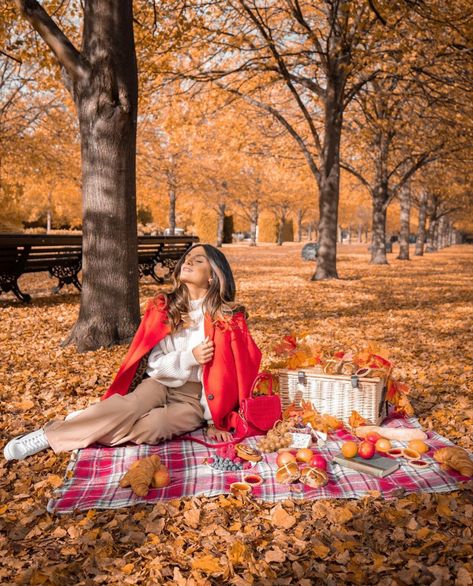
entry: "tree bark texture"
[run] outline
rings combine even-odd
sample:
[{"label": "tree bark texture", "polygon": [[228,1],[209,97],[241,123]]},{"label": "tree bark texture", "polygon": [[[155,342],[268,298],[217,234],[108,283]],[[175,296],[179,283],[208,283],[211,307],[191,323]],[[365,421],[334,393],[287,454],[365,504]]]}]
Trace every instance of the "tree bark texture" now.
[{"label": "tree bark texture", "polygon": [[415,256],[423,256],[424,252],[424,248],[426,235],[426,226],[427,204],[427,196],[425,192],[422,192],[420,199],[419,206],[418,224],[418,228],[415,249]]},{"label": "tree bark texture", "polygon": [[259,215],[259,206],[258,201],[253,201],[250,205],[250,246],[257,246],[257,231]]},{"label": "tree bark texture", "polygon": [[411,193],[409,182],[406,182],[402,187],[400,191],[400,248],[398,258],[400,260],[409,260],[409,248],[410,226]]},{"label": "tree bark texture", "polygon": [[222,247],[224,236],[224,229],[225,217],[226,203],[219,203],[217,211],[217,247],[220,248]]},{"label": "tree bark texture", "polygon": [[82,57],[89,64],[88,73],[74,83],[73,92],[78,114],[81,138],[83,217],[83,252],[82,291],[79,317],[66,343],[75,343],[80,352],[130,341],[139,323],[136,200],[136,172],[135,167],[137,103],[137,74],[133,30],[132,0],[90,0],[84,4],[84,21]]},{"label": "tree bark texture", "polygon": [[168,196],[169,200],[169,213],[168,217],[169,231],[170,235],[174,235],[176,227],[176,202],[177,198],[176,185],[176,181],[172,170],[167,171]]},{"label": "tree bark texture", "polygon": [[336,262],[339,196],[340,188],[340,146],[343,110],[341,103],[341,89],[342,79],[335,74],[333,78],[328,78],[325,104],[324,121],[324,144],[319,161],[320,171],[318,179],[319,195],[319,248],[317,256],[317,264],[316,271],[311,280],[338,279]]}]

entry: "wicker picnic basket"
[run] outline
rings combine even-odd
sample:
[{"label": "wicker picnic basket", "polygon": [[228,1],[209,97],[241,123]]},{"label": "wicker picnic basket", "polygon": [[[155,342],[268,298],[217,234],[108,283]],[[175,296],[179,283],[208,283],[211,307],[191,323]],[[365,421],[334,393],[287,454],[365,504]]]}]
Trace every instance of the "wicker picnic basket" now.
[{"label": "wicker picnic basket", "polygon": [[378,425],[387,415],[386,402],[386,381],[382,378],[362,378],[355,375],[339,375],[325,374],[322,369],[314,368],[303,368],[296,370],[282,369],[278,371],[279,383],[279,390],[283,409],[293,403],[299,406],[302,401],[310,401],[316,410],[323,414],[329,414],[347,423],[354,409],[366,420]]}]

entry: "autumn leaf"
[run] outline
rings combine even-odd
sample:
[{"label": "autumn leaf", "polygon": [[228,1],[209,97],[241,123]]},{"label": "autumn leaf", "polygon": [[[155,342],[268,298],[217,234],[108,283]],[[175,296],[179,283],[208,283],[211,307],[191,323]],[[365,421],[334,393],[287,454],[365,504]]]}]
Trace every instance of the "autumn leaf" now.
[{"label": "autumn leaf", "polygon": [[281,563],[285,561],[286,561],[286,555],[280,548],[276,547],[274,548],[266,551],[265,554],[265,560],[267,563],[276,562]]},{"label": "autumn leaf", "polygon": [[228,556],[232,564],[235,565],[242,564],[245,560],[247,556],[247,549],[245,545],[239,541],[234,541],[227,550]]},{"label": "autumn leaf", "polygon": [[222,569],[219,562],[218,558],[217,558],[209,554],[196,558],[194,558],[191,563],[192,569],[199,570],[207,574],[211,574],[220,573]]},{"label": "autumn leaf", "polygon": [[288,514],[281,505],[277,505],[271,512],[271,521],[273,525],[279,528],[284,529],[289,529],[297,522],[294,516]]}]

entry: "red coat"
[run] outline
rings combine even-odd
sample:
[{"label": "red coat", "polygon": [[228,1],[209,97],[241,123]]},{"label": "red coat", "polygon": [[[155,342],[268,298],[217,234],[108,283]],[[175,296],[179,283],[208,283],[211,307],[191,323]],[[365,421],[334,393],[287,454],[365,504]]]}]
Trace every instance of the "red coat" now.
[{"label": "red coat", "polygon": [[[261,359],[261,353],[249,332],[243,313],[239,312],[233,315],[230,323],[218,322],[214,325],[208,313],[204,317],[204,332],[214,343],[214,355],[212,361],[202,366],[203,389],[206,394],[210,412],[215,425],[219,429],[227,430],[231,429],[232,411],[238,410],[240,400],[248,396],[252,384],[259,370]],[[166,311],[160,308],[151,300],[148,305],[142,320],[123,362],[111,385],[103,397],[105,399],[116,393],[123,395],[127,394],[135,373],[142,358],[161,340],[171,332],[166,322]]]}]

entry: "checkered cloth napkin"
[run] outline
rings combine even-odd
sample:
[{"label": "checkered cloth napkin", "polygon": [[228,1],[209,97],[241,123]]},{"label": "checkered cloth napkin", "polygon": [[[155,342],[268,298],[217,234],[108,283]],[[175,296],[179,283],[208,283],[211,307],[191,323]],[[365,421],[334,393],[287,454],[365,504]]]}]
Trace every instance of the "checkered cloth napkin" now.
[{"label": "checkered cloth napkin", "polygon": [[[66,472],[63,485],[56,490],[55,497],[48,502],[47,511],[57,513],[69,513],[75,510],[122,508],[139,503],[149,503],[188,496],[214,496],[229,492],[230,483],[240,480],[245,472],[221,472],[213,469],[204,462],[205,458],[216,454],[214,450],[193,442],[176,439],[156,446],[140,445],[128,445],[115,448],[96,446],[74,452]],[[330,460],[340,452],[342,440],[330,437],[326,443],[316,449],[328,459],[329,483],[324,487],[314,489],[298,483],[288,486],[275,483],[276,454],[267,454],[252,470],[262,476],[264,483],[253,488],[253,497],[272,502],[288,499],[360,498],[374,491],[381,493],[386,499],[413,492],[448,492],[458,488],[458,482],[467,479],[456,472],[444,472],[432,457],[435,450],[453,443],[431,431],[426,442],[431,449],[423,458],[431,462],[431,466],[423,470],[410,467],[405,459],[399,459],[401,467],[395,472],[384,478],[374,477],[340,466]],[[157,453],[170,472],[172,482],[167,488],[151,489],[146,497],[139,497],[133,494],[130,488],[119,488],[119,480],[134,461]],[[391,418],[382,425],[390,427],[421,427],[415,418],[401,419]],[[250,438],[244,441],[252,446],[256,445],[257,438]],[[204,434],[200,430],[194,433],[195,437],[202,439]],[[393,442],[393,447],[407,445]]]}]

